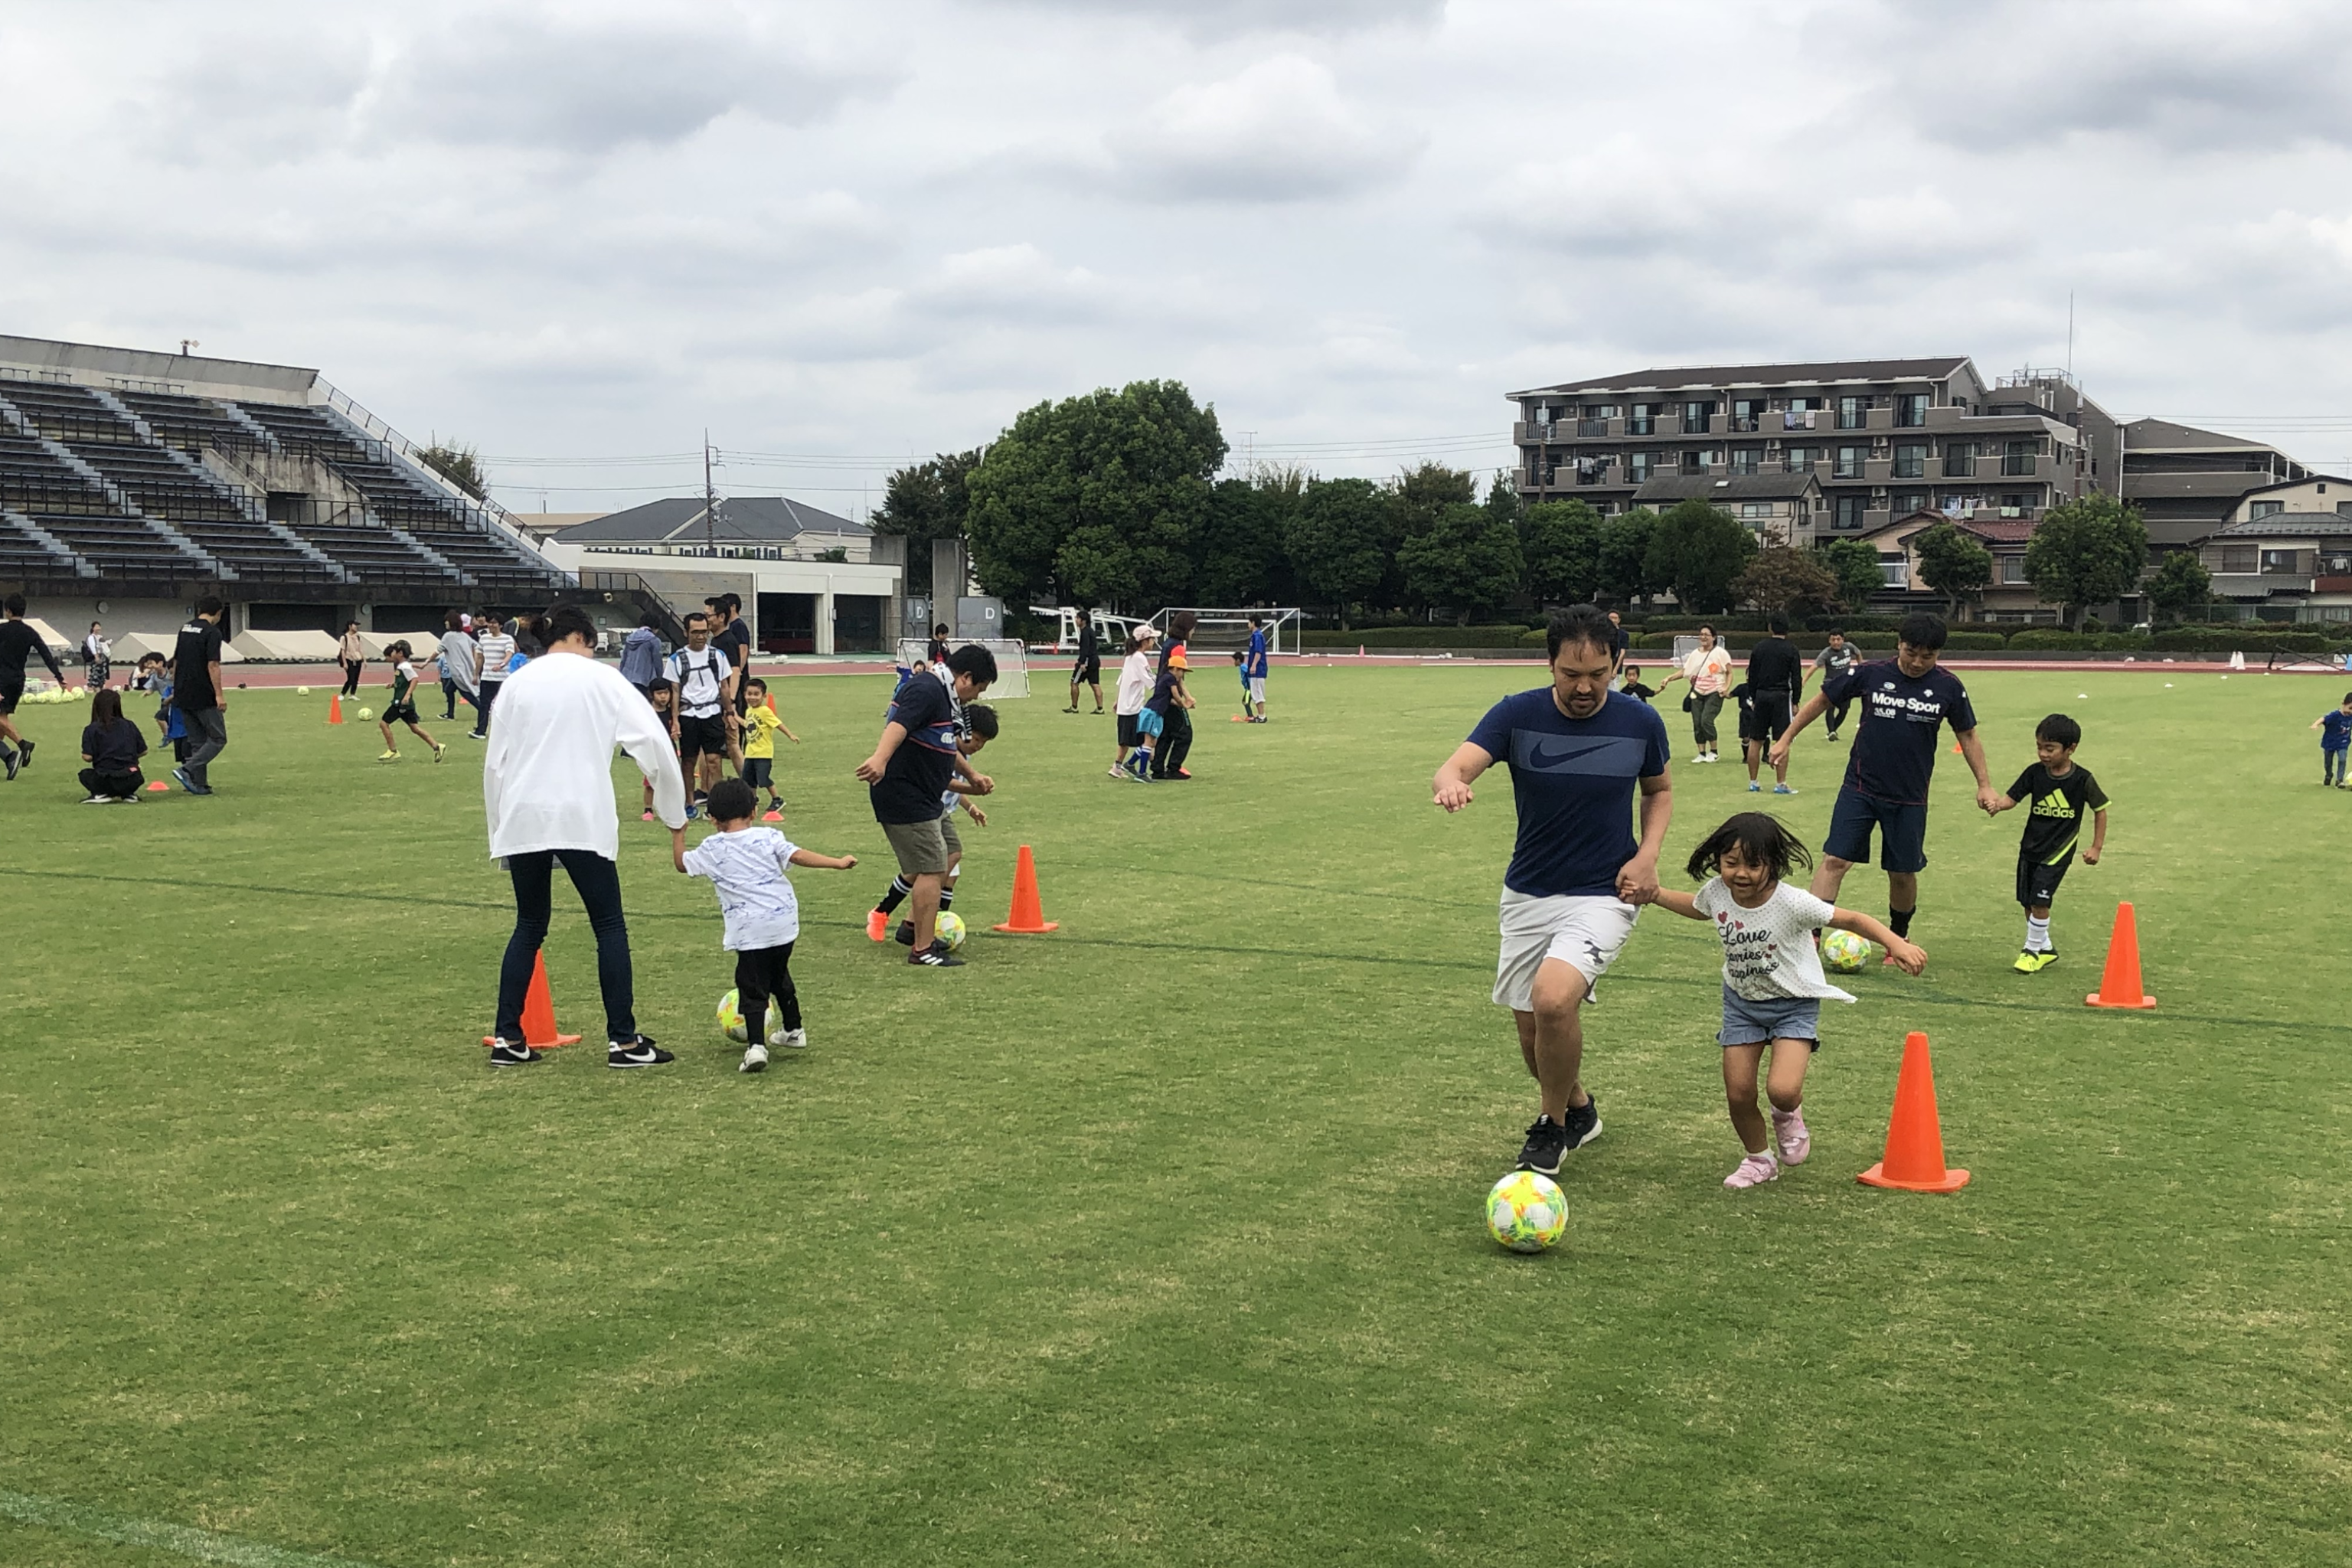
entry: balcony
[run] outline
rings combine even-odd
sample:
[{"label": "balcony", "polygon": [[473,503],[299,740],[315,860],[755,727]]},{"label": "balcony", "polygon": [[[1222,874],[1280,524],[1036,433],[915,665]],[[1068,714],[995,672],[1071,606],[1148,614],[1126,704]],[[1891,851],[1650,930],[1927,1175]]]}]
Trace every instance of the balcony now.
[{"label": "balcony", "polygon": [[[1765,416],[1761,415],[1750,415],[1743,416],[1735,414],[1727,417],[1727,425],[1729,431],[1738,434],[1758,433],[1766,428]],[[1775,429],[1779,427],[1776,422],[1771,427]]]},{"label": "balcony", "polygon": [[1580,437],[1606,437],[1612,433],[1610,427],[1612,421],[1601,418],[1579,418],[1576,426],[1576,435]]},{"label": "balcony", "polygon": [[2000,471],[2002,477],[2034,477],[2038,474],[2037,457],[2032,454],[2002,454]]}]

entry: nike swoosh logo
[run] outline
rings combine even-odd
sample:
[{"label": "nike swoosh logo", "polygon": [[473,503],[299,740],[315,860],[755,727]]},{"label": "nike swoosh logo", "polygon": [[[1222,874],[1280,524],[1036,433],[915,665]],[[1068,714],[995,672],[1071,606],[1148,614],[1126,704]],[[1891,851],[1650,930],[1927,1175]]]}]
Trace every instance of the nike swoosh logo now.
[{"label": "nike swoosh logo", "polygon": [[1580,746],[1570,746],[1556,752],[1547,752],[1539,742],[1530,748],[1529,760],[1532,766],[1538,768],[1549,768],[1581,756],[1610,748],[1613,743],[1613,738]]}]

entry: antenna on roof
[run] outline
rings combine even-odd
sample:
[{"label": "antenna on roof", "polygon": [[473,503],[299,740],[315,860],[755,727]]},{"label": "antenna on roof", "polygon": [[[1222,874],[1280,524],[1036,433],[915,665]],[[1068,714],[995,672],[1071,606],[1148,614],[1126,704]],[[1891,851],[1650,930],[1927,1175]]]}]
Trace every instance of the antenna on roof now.
[{"label": "antenna on roof", "polygon": [[188,356],[193,349],[201,346],[199,341],[189,338],[180,339],[180,353],[183,357]]},{"label": "antenna on roof", "polygon": [[2068,378],[2072,382],[2074,331],[2074,292],[2070,289],[2069,303],[2067,346],[2065,366]]},{"label": "antenna on roof", "polygon": [[715,491],[712,479],[713,454],[706,427],[703,447],[705,476],[705,513],[706,542],[713,560],[717,557],[715,532]]}]

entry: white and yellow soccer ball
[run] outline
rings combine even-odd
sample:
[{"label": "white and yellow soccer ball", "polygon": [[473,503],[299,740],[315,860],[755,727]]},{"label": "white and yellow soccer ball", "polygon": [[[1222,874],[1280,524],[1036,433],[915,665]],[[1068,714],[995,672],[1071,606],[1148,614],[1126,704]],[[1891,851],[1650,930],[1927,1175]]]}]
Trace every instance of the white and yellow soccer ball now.
[{"label": "white and yellow soccer ball", "polygon": [[1511,1250],[1525,1253],[1539,1252],[1554,1245],[1564,1233],[1567,1221],[1564,1193],[1553,1180],[1530,1170],[1517,1170],[1498,1180],[1487,1194],[1486,1215],[1488,1232],[1497,1243]]},{"label": "white and yellow soccer ball", "polygon": [[357,718],[362,721],[372,721],[375,716],[373,710],[367,707],[362,707],[357,710]]},{"label": "white and yellow soccer ball", "polygon": [[309,696],[310,693],[310,689],[306,686],[301,686],[297,688],[297,694],[299,696]]},{"label": "white and yellow soccer ball", "polygon": [[[740,1010],[738,991],[730,988],[719,1002],[716,1019],[726,1038],[738,1043],[746,1043],[748,1037],[748,1026]],[[771,1000],[768,1016],[768,1045],[781,1046],[788,1031],[781,1025],[781,1013]]]},{"label": "white and yellow soccer ball", "polygon": [[966,924],[962,918],[951,910],[942,910],[937,916],[935,921],[935,938],[951,951],[960,948],[965,942],[968,932]]},{"label": "white and yellow soccer ball", "polygon": [[1834,929],[1823,932],[1820,951],[1825,967],[1835,973],[1858,973],[1868,962],[1873,952],[1873,944],[1866,939],[1853,932]]}]

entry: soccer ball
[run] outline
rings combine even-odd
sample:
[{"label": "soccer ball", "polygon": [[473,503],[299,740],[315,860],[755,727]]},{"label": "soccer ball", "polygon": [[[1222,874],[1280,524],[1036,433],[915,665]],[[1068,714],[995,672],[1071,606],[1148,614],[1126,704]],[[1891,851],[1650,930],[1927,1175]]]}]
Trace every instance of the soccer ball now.
[{"label": "soccer ball", "polygon": [[[748,1038],[748,1026],[740,1008],[738,990],[730,989],[719,1002],[716,1018],[724,1036],[736,1043],[745,1043]],[[787,1032],[781,1023],[781,1015],[772,997],[768,1014],[768,1045],[782,1045]]]},{"label": "soccer ball", "polygon": [[967,938],[967,927],[961,917],[951,910],[940,911],[935,920],[935,938],[951,951],[960,948]]},{"label": "soccer ball", "polygon": [[1821,953],[1825,965],[1831,971],[1841,973],[1853,973],[1861,971],[1871,956],[1873,943],[1855,933],[1843,930],[1831,930],[1823,934],[1821,945]]},{"label": "soccer ball", "polygon": [[1554,1181],[1533,1171],[1518,1170],[1507,1174],[1493,1186],[1486,1198],[1486,1226],[1493,1238],[1507,1248],[1522,1253],[1540,1252],[1555,1244],[1564,1232],[1567,1220],[1564,1194]]},{"label": "soccer ball", "polygon": [[357,718],[363,721],[370,721],[375,717],[372,708],[362,707],[357,710]]},{"label": "soccer ball", "polygon": [[309,696],[310,693],[310,689],[306,686],[297,687],[297,694],[299,696]]}]

